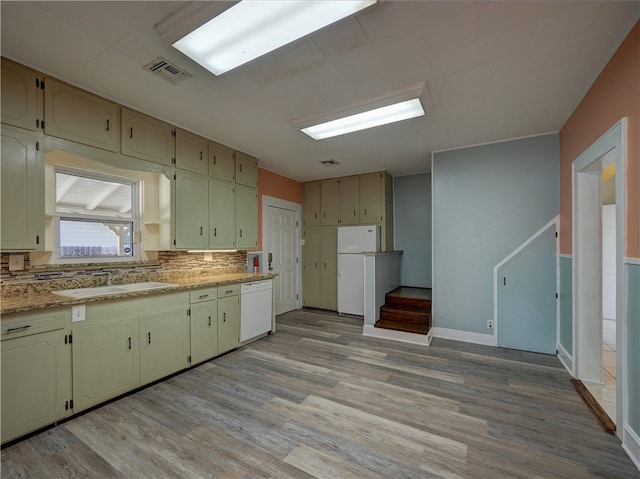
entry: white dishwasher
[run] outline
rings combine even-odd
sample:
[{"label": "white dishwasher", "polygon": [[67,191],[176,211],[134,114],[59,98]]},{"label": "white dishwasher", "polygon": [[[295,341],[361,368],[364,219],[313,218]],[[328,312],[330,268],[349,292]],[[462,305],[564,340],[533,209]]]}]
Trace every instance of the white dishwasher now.
[{"label": "white dishwasher", "polygon": [[240,341],[243,342],[261,335],[272,330],[272,280],[255,281],[241,284],[241,320]]}]

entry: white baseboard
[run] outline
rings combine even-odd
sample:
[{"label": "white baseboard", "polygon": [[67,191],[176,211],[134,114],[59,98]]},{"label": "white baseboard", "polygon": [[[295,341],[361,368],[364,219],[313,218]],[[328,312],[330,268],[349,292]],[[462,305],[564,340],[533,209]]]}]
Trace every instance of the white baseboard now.
[{"label": "white baseboard", "polygon": [[624,428],[623,442],[622,447],[631,459],[635,465],[640,471],[640,437],[626,424]]},{"label": "white baseboard", "polygon": [[623,444],[623,448],[637,468],[640,470],[640,437],[626,424],[624,429]]},{"label": "white baseboard", "polygon": [[459,341],[496,347],[496,338],[494,335],[464,331],[438,327],[432,328],[434,337]]},{"label": "white baseboard", "polygon": [[433,337],[433,327],[427,335],[411,333],[381,328],[377,328],[371,325],[363,325],[363,336],[373,337],[392,340],[396,341],[427,346],[429,345]]},{"label": "white baseboard", "polygon": [[557,349],[558,353],[557,356],[560,361],[567,370],[569,374],[573,376],[573,359],[572,357],[561,344],[557,344]]}]

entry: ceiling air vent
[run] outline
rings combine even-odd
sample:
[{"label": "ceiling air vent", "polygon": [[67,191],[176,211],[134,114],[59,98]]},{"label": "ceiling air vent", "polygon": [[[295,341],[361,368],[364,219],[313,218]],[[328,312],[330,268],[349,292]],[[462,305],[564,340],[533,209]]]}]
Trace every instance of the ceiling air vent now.
[{"label": "ceiling air vent", "polygon": [[172,64],[160,57],[144,66],[145,69],[173,84],[175,84],[191,77],[192,75]]},{"label": "ceiling air vent", "polygon": [[323,160],[319,162],[322,163],[322,164],[328,166],[337,165],[340,163],[333,159],[329,159],[331,160]]}]

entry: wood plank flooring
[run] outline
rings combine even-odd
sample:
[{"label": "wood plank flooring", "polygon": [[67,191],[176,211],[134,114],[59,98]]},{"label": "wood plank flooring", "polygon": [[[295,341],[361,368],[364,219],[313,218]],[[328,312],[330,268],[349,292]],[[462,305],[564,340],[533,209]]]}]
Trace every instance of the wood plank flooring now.
[{"label": "wood plank flooring", "polygon": [[429,348],[361,336],[362,320],[302,309],[278,317],[278,333],[1,449],[2,478],[163,478],[425,478],[640,478],[640,473],[624,453],[617,438],[603,432],[569,382],[569,376],[555,357],[436,339]]}]

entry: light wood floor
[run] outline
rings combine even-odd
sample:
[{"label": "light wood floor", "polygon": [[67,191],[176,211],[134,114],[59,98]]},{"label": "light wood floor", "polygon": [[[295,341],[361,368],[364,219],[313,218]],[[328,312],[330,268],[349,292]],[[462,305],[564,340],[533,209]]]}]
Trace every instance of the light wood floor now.
[{"label": "light wood floor", "polygon": [[640,478],[640,474],[622,450],[618,440],[602,431],[569,383],[570,378],[555,357],[435,339],[429,348],[361,336],[362,320],[305,310],[280,315],[276,334],[2,449],[2,478],[116,477],[121,478],[159,477],[386,478]]}]

